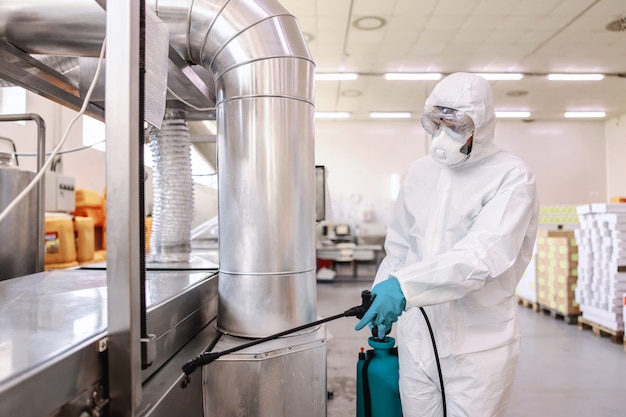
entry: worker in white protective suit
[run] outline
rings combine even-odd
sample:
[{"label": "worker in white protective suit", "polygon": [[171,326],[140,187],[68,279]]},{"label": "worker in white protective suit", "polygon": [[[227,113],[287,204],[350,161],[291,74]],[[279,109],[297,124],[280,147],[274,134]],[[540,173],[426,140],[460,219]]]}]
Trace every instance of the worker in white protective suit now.
[{"label": "worker in white protective suit", "polygon": [[404,179],[387,234],[385,245],[386,255],[377,273],[372,290],[375,300],[355,329],[359,330],[369,324],[385,334],[399,317],[397,332],[400,369],[400,392],[404,417],[441,417],[444,411],[436,361],[426,319],[418,307],[423,307],[432,326],[441,364],[448,417],[487,417],[504,416],[507,410],[519,353],[520,337],[515,289],[531,257],[537,229],[538,202],[534,175],[524,162],[494,145],[495,113],[490,85],[483,77],[465,73],[455,73],[440,81],[426,101],[422,123],[426,131],[432,135],[430,154],[413,162]]}]

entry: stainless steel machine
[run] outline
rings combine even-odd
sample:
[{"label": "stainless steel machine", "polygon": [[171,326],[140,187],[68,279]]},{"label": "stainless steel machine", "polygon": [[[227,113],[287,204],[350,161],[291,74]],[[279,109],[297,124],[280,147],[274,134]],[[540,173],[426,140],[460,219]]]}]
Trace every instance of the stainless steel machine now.
[{"label": "stainless steel machine", "polygon": [[[7,84],[18,85],[71,108],[79,109],[94,74],[94,62],[106,37],[105,79],[100,80],[85,112],[106,122],[107,154],[107,263],[89,268],[31,274],[0,282],[0,416],[294,416],[326,416],[326,349],[324,326],[225,356],[203,368],[202,379],[195,376],[185,385],[181,365],[204,351],[229,347],[313,321],[317,318],[315,279],[315,201],[313,123],[313,83],[314,65],[295,18],[275,0],[148,0],[144,3],[138,0],[0,0],[0,79]],[[168,35],[166,40],[167,106],[187,121],[214,119],[218,121],[219,251],[191,252],[188,261],[173,263],[148,262],[144,273],[141,255],[139,145],[143,140],[143,119],[140,115],[140,50],[152,24],[166,25]],[[157,109],[146,94],[146,108]],[[145,289],[140,287],[141,276],[145,275]]]}]

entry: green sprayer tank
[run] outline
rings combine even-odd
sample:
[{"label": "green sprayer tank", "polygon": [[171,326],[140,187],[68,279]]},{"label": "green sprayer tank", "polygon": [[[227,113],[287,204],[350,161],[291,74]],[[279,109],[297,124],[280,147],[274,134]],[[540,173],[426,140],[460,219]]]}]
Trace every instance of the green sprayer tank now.
[{"label": "green sprayer tank", "polygon": [[371,336],[367,343],[373,348],[365,352],[362,347],[357,364],[357,417],[402,417],[402,412],[399,391],[399,368],[397,350],[394,346],[396,340],[391,337],[386,337],[382,340],[378,340]]}]

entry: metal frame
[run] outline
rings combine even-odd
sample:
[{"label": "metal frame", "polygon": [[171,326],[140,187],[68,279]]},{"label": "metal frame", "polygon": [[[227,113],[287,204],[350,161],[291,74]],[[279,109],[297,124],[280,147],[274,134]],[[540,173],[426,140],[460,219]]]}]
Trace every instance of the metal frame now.
[{"label": "metal frame", "polygon": [[[83,101],[79,94],[78,84],[66,76],[58,72],[7,42],[0,40],[0,78],[20,86],[76,111],[80,110]],[[99,119],[103,119],[103,109],[90,103],[86,109],[87,114]]]},{"label": "metal frame", "polygon": [[106,85],[115,87],[106,89],[105,113],[107,145],[106,159],[107,207],[107,263],[109,358],[110,416],[135,416],[142,399],[140,325],[140,300],[139,165],[139,153],[137,144],[139,128],[139,38],[140,0],[107,0],[106,35],[107,48],[106,71]]}]

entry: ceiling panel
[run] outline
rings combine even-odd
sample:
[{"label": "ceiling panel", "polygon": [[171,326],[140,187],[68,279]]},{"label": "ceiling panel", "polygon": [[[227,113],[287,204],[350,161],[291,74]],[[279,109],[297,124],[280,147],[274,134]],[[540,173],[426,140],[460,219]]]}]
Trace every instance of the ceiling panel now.
[{"label": "ceiling panel", "polygon": [[562,2],[562,0],[545,0],[541,1],[533,0],[522,0],[516,2],[516,6],[512,9],[511,13],[514,15],[525,16],[544,16],[548,14],[557,7],[556,6]]},{"label": "ceiling panel", "polygon": [[[522,72],[527,75],[521,81],[491,82],[497,108],[511,110],[521,109],[531,111],[533,119],[562,118],[563,111],[577,109],[606,110],[610,116],[626,114],[626,78],[611,76],[602,81],[582,83],[546,81],[545,74],[552,72],[603,72],[611,74],[626,73],[626,32],[608,32],[605,26],[613,20],[626,15],[626,0],[386,0],[280,0],[298,18],[302,29],[309,37],[309,45],[319,72],[352,71],[361,74],[359,80],[339,82],[316,82],[316,109],[351,111],[353,119],[367,119],[371,110],[402,110],[414,112],[414,118],[419,117],[425,98],[436,83],[431,81],[394,82],[385,80],[382,75],[387,71],[408,72],[417,71]],[[355,19],[365,16],[381,16],[387,24],[379,30],[359,30],[352,25]],[[522,97],[512,97],[506,94],[516,90],[527,91]],[[358,97],[345,97],[346,90],[358,91]]]}]

